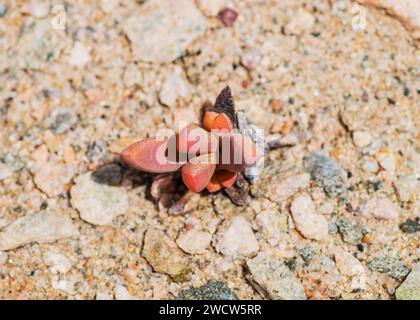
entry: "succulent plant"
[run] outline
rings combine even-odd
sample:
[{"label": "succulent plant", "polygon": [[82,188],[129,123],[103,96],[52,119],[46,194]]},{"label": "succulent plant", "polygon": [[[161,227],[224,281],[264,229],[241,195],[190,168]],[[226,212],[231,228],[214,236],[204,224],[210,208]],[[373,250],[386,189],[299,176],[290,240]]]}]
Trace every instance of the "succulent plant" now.
[{"label": "succulent plant", "polygon": [[169,137],[146,138],[126,148],[121,154],[121,158],[129,165],[139,170],[152,173],[165,173],[181,170],[182,180],[189,190],[196,192],[202,192],[206,187],[209,192],[216,192],[224,188],[231,188],[238,176],[238,173],[254,165],[261,156],[256,145],[249,137],[234,131],[235,124],[234,111],[230,112],[228,107],[225,112],[217,112],[217,106],[224,105],[233,105],[230,90],[227,86],[217,98],[214,110],[204,112],[202,126],[195,124],[188,125]]}]

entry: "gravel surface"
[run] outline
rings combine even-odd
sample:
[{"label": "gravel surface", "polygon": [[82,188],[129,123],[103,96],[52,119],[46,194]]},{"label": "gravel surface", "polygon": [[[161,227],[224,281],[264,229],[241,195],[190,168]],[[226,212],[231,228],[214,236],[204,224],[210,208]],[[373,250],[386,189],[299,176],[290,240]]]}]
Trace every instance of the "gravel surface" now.
[{"label": "gravel surface", "polygon": [[[228,0],[145,0],[69,1],[62,6],[48,0],[0,1],[0,226],[0,299],[384,299],[419,299],[420,224],[420,69],[419,30],[418,0],[338,1],[318,0],[250,1]],[[230,191],[239,206],[234,204],[224,192],[184,196],[179,177],[166,178],[150,187],[156,177],[127,167],[118,156],[124,148],[143,138],[155,136],[161,128],[175,129],[180,121],[199,122],[202,106],[207,100],[213,103],[219,92],[229,84],[238,110],[242,108],[250,124],[265,129],[265,136],[271,147],[264,156],[263,171],[249,184],[242,178],[242,191],[250,188],[247,198]]]}]

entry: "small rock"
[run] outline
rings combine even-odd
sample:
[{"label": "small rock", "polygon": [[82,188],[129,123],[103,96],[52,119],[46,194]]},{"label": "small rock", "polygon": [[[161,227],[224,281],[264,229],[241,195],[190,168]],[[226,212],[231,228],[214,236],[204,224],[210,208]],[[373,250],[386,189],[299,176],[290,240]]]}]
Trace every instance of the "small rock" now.
[{"label": "small rock", "polygon": [[217,273],[221,274],[234,268],[234,264],[226,259],[222,258],[223,257],[219,257],[215,259],[215,269]]},{"label": "small rock", "polygon": [[185,232],[181,233],[176,242],[181,249],[186,252],[192,254],[199,254],[204,253],[209,246],[211,242],[211,235],[207,232],[201,231],[196,229],[192,229]]},{"label": "small rock", "polygon": [[405,280],[396,291],[396,300],[420,300],[420,263],[415,263],[410,273]]},{"label": "small rock", "polygon": [[90,62],[91,58],[89,50],[85,45],[78,41],[74,43],[74,45],[70,52],[69,61],[70,65],[77,67],[83,67]]},{"label": "small rock", "polygon": [[[206,27],[206,20],[197,8],[192,0],[178,0],[175,6],[172,0],[157,0],[153,1],[148,1],[136,12],[123,21],[123,29],[131,43],[134,59],[150,62],[165,63],[173,61],[183,55],[186,49],[194,39],[204,34]],[[143,40],[148,38],[148,42]]]},{"label": "small rock", "polygon": [[343,241],[350,244],[355,245],[359,244],[364,236],[364,229],[363,225],[359,222],[355,220],[351,220],[345,217],[339,217],[336,222],[339,234],[341,235]]},{"label": "small rock", "polygon": [[238,16],[238,13],[232,9],[228,8],[224,8],[219,12],[218,16],[222,23],[227,27],[232,27]]},{"label": "small rock", "polygon": [[303,286],[299,280],[282,261],[273,255],[265,252],[261,252],[254,258],[246,261],[246,265],[250,274],[248,278],[258,292],[264,296],[266,296],[274,300],[306,300],[306,297]]},{"label": "small rock", "polygon": [[45,0],[33,0],[26,2],[22,7],[22,13],[28,14],[33,16],[37,18],[43,18],[47,16],[50,12],[50,5],[49,1]]},{"label": "small rock", "polygon": [[113,300],[113,296],[112,293],[105,291],[97,290],[95,298],[97,300]]},{"label": "small rock", "polygon": [[367,265],[371,270],[387,274],[393,278],[400,280],[404,279],[409,272],[408,268],[400,260],[394,257],[384,256],[382,257],[377,257],[369,261]]},{"label": "small rock", "polygon": [[[260,63],[262,59],[262,57],[258,50],[248,50],[242,55],[241,56],[241,63],[246,69],[250,71],[255,69]],[[274,103],[269,103],[273,110],[273,107]],[[281,107],[277,107],[277,113],[280,108]],[[277,105],[281,104],[282,103],[278,102]],[[276,101],[281,101],[279,100],[273,100]]]},{"label": "small rock", "polygon": [[0,181],[11,177],[13,173],[12,172],[10,168],[7,165],[0,163]]},{"label": "small rock", "polygon": [[119,4],[119,0],[106,0],[104,1],[100,1],[99,6],[100,4],[100,7],[104,12],[109,13],[115,10],[117,8]]},{"label": "small rock", "polygon": [[60,273],[64,274],[68,272],[71,269],[72,265],[71,261],[64,255],[60,253],[56,252],[48,252],[44,254],[43,259],[44,263],[48,266],[49,266],[52,273]]},{"label": "small rock", "polygon": [[125,286],[121,285],[117,285],[114,289],[114,294],[115,300],[137,300],[137,298],[131,295],[130,294]]},{"label": "small rock", "polygon": [[8,258],[8,256],[6,252],[0,251],[0,266],[5,264],[7,262]]},{"label": "small rock", "polygon": [[372,136],[370,133],[363,131],[357,131],[353,132],[353,141],[356,146],[360,148],[366,147],[372,143]]},{"label": "small rock", "polygon": [[267,193],[268,198],[272,201],[277,202],[286,200],[296,194],[299,190],[303,190],[307,189],[310,185],[310,175],[306,173],[302,173],[304,174],[293,175],[285,178],[278,181],[278,179],[273,179],[272,183],[269,185],[269,189]]},{"label": "small rock", "polygon": [[68,294],[72,296],[75,292],[75,282],[74,280],[70,280],[65,278],[61,278],[57,276],[55,276],[51,278],[51,287],[54,289],[63,291]]},{"label": "small rock", "polygon": [[277,212],[269,210],[265,210],[257,215],[256,220],[257,225],[261,227],[263,235],[272,243],[272,241],[276,243],[280,241],[283,233],[287,228],[287,219],[282,219],[281,215]]},{"label": "small rock", "polygon": [[285,26],[285,33],[288,35],[295,35],[300,36],[311,31],[315,23],[315,18],[312,14],[307,11],[303,9],[299,9],[297,13],[293,16],[291,21]]},{"label": "small rock", "polygon": [[47,162],[37,167],[34,177],[34,181],[38,188],[49,196],[52,197],[58,196],[60,194],[66,192],[66,186],[71,180],[75,172],[75,168],[71,165],[67,165],[49,162]]},{"label": "small rock", "polygon": [[71,190],[71,205],[78,210],[82,219],[92,224],[101,225],[111,224],[113,219],[119,215],[125,214],[129,207],[127,191],[123,188],[115,187],[104,184],[100,184],[94,181],[91,173],[87,173],[76,178],[75,183]]},{"label": "small rock", "polygon": [[397,192],[400,201],[405,202],[415,199],[416,194],[419,184],[418,180],[417,175],[413,174],[409,174],[398,178],[398,179],[395,183],[394,181],[394,186]]},{"label": "small rock", "polygon": [[299,254],[307,265],[308,264],[312,261],[312,259],[316,253],[314,249],[311,247],[305,247],[299,251]]},{"label": "small rock", "polygon": [[0,4],[0,18],[4,17],[7,12],[7,6],[5,4],[1,3]]},{"label": "small rock", "polygon": [[198,288],[190,287],[189,289],[183,290],[178,294],[177,299],[180,300],[235,300],[237,299],[236,295],[232,292],[226,284],[222,281],[210,280],[204,285]]},{"label": "small rock", "polygon": [[362,166],[363,170],[368,173],[374,173],[378,172],[379,168],[377,161],[373,158],[369,157],[365,157]]},{"label": "small rock", "polygon": [[107,144],[104,140],[100,139],[98,139],[88,145],[88,149],[86,155],[90,161],[94,163],[101,162],[107,155]]},{"label": "small rock", "polygon": [[413,31],[413,37],[420,40],[420,2],[413,0],[356,0],[361,4],[373,6],[377,8],[383,9],[390,15],[395,17],[401,21],[408,29]]},{"label": "small rock", "polygon": [[234,216],[230,221],[226,222],[222,228],[218,231],[217,235],[217,239],[216,246],[217,250],[227,257],[236,258],[239,256],[247,256],[252,254],[258,252],[259,248],[258,242],[247,220],[242,216]]},{"label": "small rock", "polygon": [[73,237],[79,235],[78,229],[73,225],[72,221],[68,216],[55,213],[48,211],[42,211],[35,214],[25,216],[16,220],[4,228],[2,232],[0,232],[0,250],[10,250],[32,242],[44,243],[53,242],[65,238]]},{"label": "small rock", "polygon": [[169,107],[175,107],[178,99],[186,99],[190,92],[189,84],[184,75],[182,68],[176,67],[175,71],[167,76],[163,83],[162,87],[159,93],[159,98],[161,103]]},{"label": "small rock", "polygon": [[366,217],[373,217],[377,219],[384,220],[397,219],[399,216],[399,207],[395,204],[388,198],[376,198],[376,197],[368,200],[365,204],[362,210],[362,215]]},{"label": "small rock", "polygon": [[336,265],[339,271],[344,275],[348,276],[352,276],[362,274],[365,270],[361,262],[350,253],[344,250],[343,250],[338,249],[335,253],[335,259]]},{"label": "small rock", "polygon": [[196,0],[197,5],[203,13],[207,16],[218,16],[216,15],[220,12],[221,8],[222,10],[225,6],[226,8],[227,0]]},{"label": "small rock", "polygon": [[317,213],[314,202],[309,195],[305,194],[297,197],[293,201],[290,208],[294,223],[296,228],[304,237],[309,239],[320,240],[325,239],[328,235],[328,222],[324,216]]},{"label": "small rock", "polygon": [[305,171],[309,173],[312,179],[316,182],[318,186],[323,187],[327,195],[331,198],[336,198],[338,195],[343,200],[347,198],[347,191],[346,189],[347,177],[345,173],[334,159],[320,153],[311,153],[310,155],[304,158],[304,163]]},{"label": "small rock", "polygon": [[142,254],[153,268],[155,272],[159,272],[168,274],[176,281],[181,281],[187,279],[189,270],[190,269],[188,260],[186,256],[168,236],[161,231],[154,229],[149,229],[146,233],[144,240],[144,245]]},{"label": "small rock", "polygon": [[53,132],[57,134],[61,134],[65,133],[75,125],[78,121],[78,117],[76,113],[73,109],[69,108],[55,108],[52,112],[51,117],[52,121],[50,126]]},{"label": "small rock", "polygon": [[420,224],[418,220],[417,219],[415,220],[408,219],[400,225],[400,229],[405,233],[412,234],[417,232],[420,231]]},{"label": "small rock", "polygon": [[375,156],[381,167],[385,170],[391,173],[394,173],[396,169],[396,162],[394,154],[389,151],[384,151],[377,153]]}]

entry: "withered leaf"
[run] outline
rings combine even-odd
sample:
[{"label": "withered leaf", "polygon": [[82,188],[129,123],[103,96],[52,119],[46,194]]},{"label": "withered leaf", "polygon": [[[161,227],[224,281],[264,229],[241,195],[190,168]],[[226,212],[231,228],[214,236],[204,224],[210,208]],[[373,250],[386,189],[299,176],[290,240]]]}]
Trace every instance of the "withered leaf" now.
[{"label": "withered leaf", "polygon": [[249,188],[249,184],[242,174],[238,174],[237,178],[234,185],[233,186],[229,188],[225,188],[224,190],[227,195],[235,205],[242,206],[246,205],[248,203],[249,199],[249,194],[248,190]]},{"label": "withered leaf", "polygon": [[229,86],[226,86],[220,93],[216,99],[214,106],[214,111],[220,113],[225,113],[230,119],[234,127],[237,128],[236,113],[235,114],[234,100]]}]

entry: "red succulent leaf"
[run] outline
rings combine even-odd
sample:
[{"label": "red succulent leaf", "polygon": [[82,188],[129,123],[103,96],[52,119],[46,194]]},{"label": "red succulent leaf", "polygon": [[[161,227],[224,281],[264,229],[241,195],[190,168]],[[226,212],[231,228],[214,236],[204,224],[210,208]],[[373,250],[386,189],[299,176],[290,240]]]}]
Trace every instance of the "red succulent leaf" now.
[{"label": "red succulent leaf", "polygon": [[139,170],[146,171],[144,172],[159,173],[172,172],[178,170],[184,163],[168,160],[168,144],[171,140],[166,138],[162,140],[154,138],[147,138],[128,147],[121,154],[122,160],[131,166]]},{"label": "red succulent leaf", "polygon": [[225,113],[221,113],[215,118],[212,124],[212,129],[215,130],[219,131],[220,130],[225,130],[228,132],[232,132],[233,128],[233,127],[232,123],[230,119]]},{"label": "red succulent leaf", "polygon": [[261,156],[258,150],[257,145],[253,142],[251,138],[245,136],[238,133],[234,133],[229,136],[223,137],[221,138],[225,139],[229,139],[229,145],[228,143],[229,150],[228,154],[225,150],[226,148],[226,143],[222,139],[222,150],[221,163],[219,166],[220,169],[224,169],[233,172],[241,172],[246,168],[251,167],[258,161]]},{"label": "red succulent leaf", "polygon": [[212,111],[206,111],[203,118],[203,126],[207,131],[211,131],[213,123],[217,116],[219,116],[219,113]]},{"label": "red succulent leaf", "polygon": [[216,172],[212,177],[210,181],[207,185],[207,187],[208,191],[212,193],[221,190],[223,187],[222,182],[221,184],[217,177]]},{"label": "red succulent leaf", "polygon": [[194,156],[209,153],[215,153],[218,148],[218,138],[213,134],[196,125],[188,125],[179,132],[177,140],[177,148],[179,152],[183,154],[187,154],[190,156]]},{"label": "red succulent leaf", "polygon": [[223,187],[228,188],[232,187],[237,177],[237,173],[236,172],[232,172],[225,170],[219,170],[215,172],[214,176],[216,176],[218,180],[222,185]]},{"label": "red succulent leaf", "polygon": [[199,156],[193,159],[182,168],[182,178],[184,182],[188,189],[195,192],[201,192],[207,186],[211,179],[215,171],[216,165],[215,158],[215,154],[207,154]]}]

